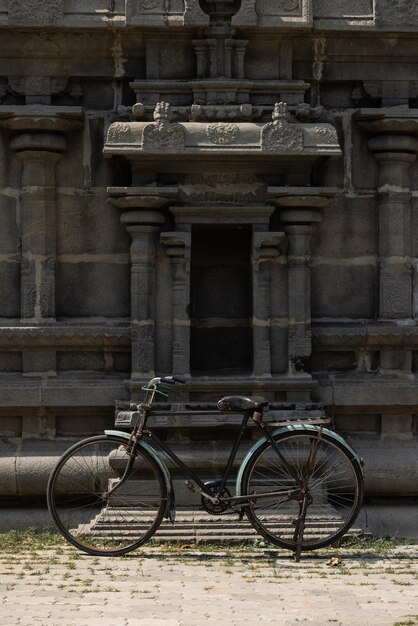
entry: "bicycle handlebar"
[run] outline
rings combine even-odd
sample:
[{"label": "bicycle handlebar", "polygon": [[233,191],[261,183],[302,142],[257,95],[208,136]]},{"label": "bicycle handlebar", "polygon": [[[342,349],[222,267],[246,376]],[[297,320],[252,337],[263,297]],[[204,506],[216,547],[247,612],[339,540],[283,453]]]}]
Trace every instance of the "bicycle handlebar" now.
[{"label": "bicycle handlebar", "polygon": [[183,378],[178,376],[168,376],[160,378],[160,382],[163,383],[171,384],[180,383],[185,384],[186,382],[187,381]]}]

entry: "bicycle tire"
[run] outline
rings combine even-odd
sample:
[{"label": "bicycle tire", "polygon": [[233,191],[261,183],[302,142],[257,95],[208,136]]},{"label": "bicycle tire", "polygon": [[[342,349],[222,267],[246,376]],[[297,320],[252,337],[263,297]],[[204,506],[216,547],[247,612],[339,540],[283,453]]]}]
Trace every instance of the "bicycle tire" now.
[{"label": "bicycle tire", "polygon": [[164,475],[156,462],[146,450],[139,445],[132,470],[126,481],[107,498],[105,494],[122,475],[129,458],[126,452],[127,440],[111,435],[100,435],[83,440],[68,449],[57,463],[50,476],[47,488],[47,501],[50,514],[59,532],[75,547],[91,555],[104,556],[122,555],[137,548],[148,540],[158,528],[162,520],[167,502],[167,489]]},{"label": "bicycle tire", "polygon": [[[317,549],[334,543],[348,531],[354,522],[361,508],[363,496],[363,480],[361,468],[358,462],[338,440],[324,433],[318,441],[318,432],[305,429],[297,431],[281,433],[274,437],[276,445],[285,460],[286,465],[268,441],[255,451],[243,473],[241,495],[258,494],[274,490],[286,490],[290,491],[296,487],[296,477],[300,482],[304,477],[307,481],[309,502],[304,523],[304,533],[299,549],[304,551]],[[296,522],[300,505],[299,500],[284,496],[278,501],[277,497],[255,500],[243,508],[250,522],[259,534],[272,543],[286,549],[297,550],[297,541],[295,535]],[[307,464],[311,447],[314,442],[318,443],[316,462],[311,472],[307,473]]]}]

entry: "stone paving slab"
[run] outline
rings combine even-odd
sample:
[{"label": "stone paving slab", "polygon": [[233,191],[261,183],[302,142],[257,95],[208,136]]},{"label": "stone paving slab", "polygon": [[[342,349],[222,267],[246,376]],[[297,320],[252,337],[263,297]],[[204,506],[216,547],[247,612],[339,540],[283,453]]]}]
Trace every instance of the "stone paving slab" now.
[{"label": "stone paving slab", "polygon": [[[124,557],[110,558],[88,556],[71,548],[28,550],[16,553],[0,552],[0,626],[75,626],[241,626],[246,624],[292,626],[308,624],[351,626],[418,626],[418,544],[387,550],[384,555],[365,550],[326,550],[303,556],[301,563],[294,563],[290,554],[282,551],[235,547],[198,549],[194,546],[169,546],[161,545],[138,551]],[[330,557],[340,558],[337,565],[330,565]]]}]

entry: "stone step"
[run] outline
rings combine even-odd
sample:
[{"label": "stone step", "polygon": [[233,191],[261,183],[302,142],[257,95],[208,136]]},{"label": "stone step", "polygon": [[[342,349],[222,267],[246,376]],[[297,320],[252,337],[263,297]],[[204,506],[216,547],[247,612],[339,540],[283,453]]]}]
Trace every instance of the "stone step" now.
[{"label": "stone step", "polygon": [[[217,541],[238,541],[253,540],[260,536],[245,517],[241,520],[231,515],[212,516],[201,511],[189,510],[182,510],[177,512],[174,524],[165,519],[153,537],[152,541],[184,541],[190,543]],[[306,538],[313,534],[326,536],[332,529],[333,517],[317,514],[307,525],[305,532]],[[112,528],[112,512],[108,510],[105,515],[99,514],[90,527],[97,536],[105,536]],[[124,516],[125,521],[122,527],[119,523],[120,534],[125,536],[134,535],[139,535],[144,526],[136,521],[134,511]],[[283,528],[284,524],[278,519],[271,519],[269,527]],[[356,535],[361,534],[361,530],[357,528],[352,528],[347,535]],[[289,527],[288,523],[284,526]]]}]

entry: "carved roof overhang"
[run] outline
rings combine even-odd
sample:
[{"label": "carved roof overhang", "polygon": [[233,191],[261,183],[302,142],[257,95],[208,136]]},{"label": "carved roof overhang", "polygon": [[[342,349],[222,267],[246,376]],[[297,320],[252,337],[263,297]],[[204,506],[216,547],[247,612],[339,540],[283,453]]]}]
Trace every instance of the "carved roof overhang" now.
[{"label": "carved roof overhang", "polygon": [[265,124],[255,123],[223,122],[207,123],[191,122],[162,124],[145,122],[115,122],[109,128],[104,149],[104,155],[123,155],[129,159],[158,158],[172,159],[191,156],[206,159],[214,155],[224,157],[237,159],[248,156],[279,157],[331,156],[342,154],[338,140],[336,130],[332,125],[325,123],[289,123],[283,120],[281,124],[273,122]]}]

